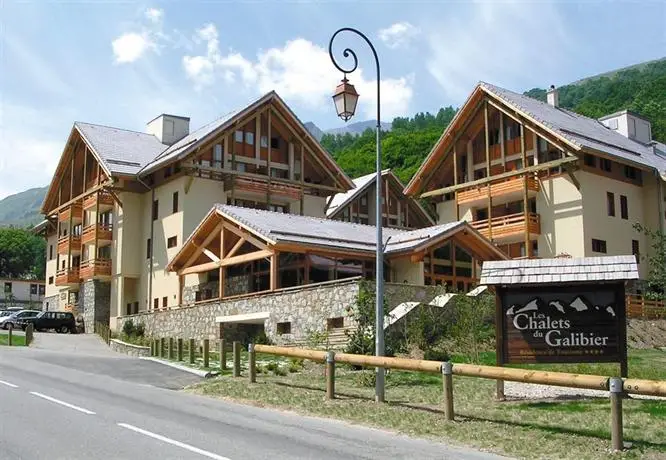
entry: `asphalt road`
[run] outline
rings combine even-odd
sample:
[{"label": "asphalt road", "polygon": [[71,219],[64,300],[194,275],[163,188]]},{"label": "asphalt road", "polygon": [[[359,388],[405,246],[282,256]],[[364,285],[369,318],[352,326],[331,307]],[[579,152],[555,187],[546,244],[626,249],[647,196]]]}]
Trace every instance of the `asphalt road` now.
[{"label": "asphalt road", "polygon": [[422,459],[487,459],[496,457],[470,450],[452,448],[445,445],[338,422],[219,401],[174,390],[195,381],[199,378],[159,364],[113,354],[93,336],[74,336],[38,335],[34,347],[0,347],[0,458],[8,460],[23,459],[146,459],[341,459],[392,459],[399,458]]}]

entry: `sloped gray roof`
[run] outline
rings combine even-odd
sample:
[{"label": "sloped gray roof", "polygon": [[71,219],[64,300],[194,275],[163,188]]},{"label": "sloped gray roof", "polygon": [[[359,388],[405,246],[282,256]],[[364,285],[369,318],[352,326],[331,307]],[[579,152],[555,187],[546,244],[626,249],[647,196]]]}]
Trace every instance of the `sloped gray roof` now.
[{"label": "sloped gray roof", "polygon": [[[291,243],[310,244],[327,248],[358,250],[372,252],[376,251],[376,227],[367,225],[299,215],[287,214],[228,205],[217,204],[214,209],[244,225],[268,239],[277,243]],[[466,221],[448,223],[416,230],[403,230],[391,228],[383,228],[382,236],[386,250],[386,254],[396,253],[418,247],[430,240],[440,237],[446,233],[464,228],[474,231]]]},{"label": "sloped gray roof", "polygon": [[524,113],[536,121],[546,126],[575,145],[605,152],[610,155],[654,169],[660,172],[666,171],[666,159],[656,154],[653,148],[628,138],[619,133],[608,128],[599,121],[564,109],[555,107],[543,102],[485,82],[479,82],[480,87],[499,98],[509,105]]},{"label": "sloped gray roof", "polygon": [[[343,193],[339,193],[332,196],[330,203],[327,209],[327,217],[333,215],[339,208],[343,207],[348,203],[357,197],[372,183],[373,183],[376,177],[376,173],[375,172],[353,179],[352,178],[355,188]],[[389,173],[388,169],[382,171],[382,178]]]},{"label": "sloped gray roof", "polygon": [[488,261],[483,263],[480,284],[485,285],[518,285],[538,283],[565,283],[599,281],[609,281],[634,280],[639,278],[637,262],[635,256],[631,255],[611,256],[575,258],[529,259],[518,260]]},{"label": "sloped gray roof", "polygon": [[82,122],[75,122],[75,126],[86,141],[94,150],[103,162],[105,166],[112,174],[133,175],[137,174],[141,168],[150,162],[158,155],[168,147],[161,143],[154,135],[150,134]]}]

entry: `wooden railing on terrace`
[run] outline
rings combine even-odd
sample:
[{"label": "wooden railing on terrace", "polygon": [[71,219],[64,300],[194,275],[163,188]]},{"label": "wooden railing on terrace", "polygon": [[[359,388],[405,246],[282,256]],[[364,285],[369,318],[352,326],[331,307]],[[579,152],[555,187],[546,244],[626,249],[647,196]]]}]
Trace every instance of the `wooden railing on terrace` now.
[{"label": "wooden railing on terrace", "polygon": [[80,277],[83,279],[88,279],[92,278],[96,276],[104,276],[106,277],[111,276],[111,271],[112,263],[111,259],[98,258],[80,262]]},{"label": "wooden railing on terrace", "polygon": [[83,216],[83,211],[81,203],[74,203],[67,207],[61,210],[58,214],[58,218],[60,222],[66,222],[70,220],[70,213],[72,216],[72,220],[81,220]]},{"label": "wooden railing on terrace", "polygon": [[59,270],[56,273],[56,286],[60,286],[72,284],[78,284],[80,281],[80,271],[78,267],[72,267]]},{"label": "wooden railing on terrace", "polygon": [[[513,178],[500,182],[494,183],[490,185],[490,194],[493,198],[512,193],[522,192],[524,184],[524,178]],[[459,192],[458,193],[458,203],[461,204],[478,201],[488,198],[488,185],[487,185]],[[540,188],[539,181],[534,177],[529,177],[527,187],[529,191],[538,192]]]},{"label": "wooden railing on terrace", "polygon": [[83,209],[89,209],[95,207],[98,201],[100,205],[106,207],[113,206],[114,202],[112,195],[108,191],[101,190],[101,191],[86,196],[83,200]]},{"label": "wooden railing on terrace", "polygon": [[[237,177],[234,184],[237,189],[243,191],[263,194],[267,193],[269,187],[267,181],[258,179],[243,177]],[[300,198],[300,191],[298,187],[288,185],[279,183],[271,183],[270,190],[271,195],[275,195],[289,198],[295,200]]]},{"label": "wooden railing on terrace", "polygon": [[[472,221],[472,226],[480,232],[484,237],[489,238],[491,234],[489,226],[492,226],[492,239],[499,239],[525,233],[525,213],[518,213],[492,218],[489,223],[488,219],[476,221]],[[541,234],[540,223],[540,216],[536,213],[527,213],[527,223],[530,234]]]},{"label": "wooden railing on terrace", "polygon": [[626,295],[626,309],[628,318],[657,319],[666,319],[666,301],[650,300],[638,295]]},{"label": "wooden railing on terrace", "polygon": [[99,241],[111,241],[113,233],[112,232],[114,227],[110,224],[93,224],[86,226],[83,230],[81,240],[82,244],[89,244],[94,242],[95,238],[95,229],[98,229],[97,237]]},{"label": "wooden railing on terrace", "polygon": [[57,248],[59,254],[68,254],[71,245],[71,251],[76,252],[80,252],[81,248],[81,235],[71,235],[71,241],[69,235],[63,236],[58,239],[58,243]]}]

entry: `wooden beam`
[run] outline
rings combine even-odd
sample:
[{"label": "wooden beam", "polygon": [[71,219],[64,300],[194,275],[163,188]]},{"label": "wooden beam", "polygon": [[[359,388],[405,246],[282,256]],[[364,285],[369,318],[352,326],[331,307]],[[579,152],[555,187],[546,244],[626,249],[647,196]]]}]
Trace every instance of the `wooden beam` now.
[{"label": "wooden beam", "polygon": [[[485,177],[491,178],[491,169],[489,149],[489,131],[488,108],[488,104],[487,99],[484,105],[484,116],[485,138],[485,144],[486,166],[487,176]],[[488,230],[489,240],[492,241],[492,205],[491,188],[489,185],[487,188],[487,199],[488,197],[487,206],[487,210]]]},{"label": "wooden beam", "polygon": [[182,301],[184,285],[184,276],[182,275],[178,275],[179,282],[178,299],[178,306],[182,306]]},{"label": "wooden beam", "polygon": [[84,146],[84,162],[83,177],[83,181],[82,192],[85,192],[87,187],[87,163],[88,153],[87,146]]},{"label": "wooden beam", "polygon": [[564,165],[564,164],[577,162],[579,159],[576,155],[567,157],[536,165],[521,169],[500,174],[494,176],[467,182],[462,184],[446,187],[424,193],[420,195],[420,198],[424,198],[446,194],[459,190],[474,188],[487,184],[491,182],[500,181],[509,178],[523,175],[529,173]]},{"label": "wooden beam", "polygon": [[180,277],[185,275],[206,272],[212,270],[219,267],[219,262],[211,262],[213,261],[193,266],[182,269],[177,272]]},{"label": "wooden beam", "polygon": [[268,247],[266,243],[259,240],[253,236],[248,232],[246,230],[237,228],[231,224],[225,222],[224,227],[241,238],[245,239],[252,244],[261,249],[267,249]]},{"label": "wooden beam", "polygon": [[74,172],[75,156],[76,152],[73,152],[70,167],[70,200],[73,198],[74,194]]},{"label": "wooden beam", "polygon": [[240,238],[232,248],[227,255],[223,257],[223,259],[225,258],[234,256],[236,253],[245,242],[247,242],[247,238],[241,237]]},{"label": "wooden beam", "polygon": [[123,208],[123,205],[120,199],[114,191],[108,190],[107,190],[109,194],[110,194],[112,198],[121,209]]},{"label": "wooden beam", "polygon": [[213,261],[215,262],[219,262],[220,260],[220,258],[207,248],[203,248],[202,250],[203,254],[204,254]]},{"label": "wooden beam", "polygon": [[[454,185],[458,185],[458,176],[457,161],[458,163],[457,147],[454,143],[453,150],[453,155],[454,177]],[[458,194],[457,190],[454,194],[456,213],[456,220],[460,220],[460,210],[458,200]]]},{"label": "wooden beam", "polygon": [[224,223],[220,222],[216,226],[212,232],[207,236],[201,244],[198,244],[193,238],[192,243],[195,248],[194,252],[190,257],[183,265],[184,267],[188,267],[200,256],[203,251],[213,240],[217,235],[218,232],[220,231]]},{"label": "wooden beam", "polygon": [[112,181],[108,181],[104,183],[99,185],[98,185],[87,191],[60,205],[56,208],[44,214],[51,215],[57,213],[63,209],[85,197],[96,192],[101,189],[108,186],[112,185]]},{"label": "wooden beam", "polygon": [[270,257],[270,290],[273,291],[278,288],[278,265],[279,261],[278,257],[278,253],[273,253]]},{"label": "wooden beam", "polygon": [[250,253],[227,258],[219,262],[220,266],[226,266],[235,265],[248,262],[270,257],[275,253],[271,250],[261,250]]},{"label": "wooden beam", "polygon": [[[219,272],[219,286],[218,290],[220,299],[224,298],[225,294],[226,275],[226,271],[224,267],[220,265]],[[225,259],[225,230],[223,226],[220,232],[220,259]]]},{"label": "wooden beam", "polygon": [[188,179],[187,179],[185,184],[184,187],[185,194],[188,194],[194,179],[194,177],[192,176],[188,176]]},{"label": "wooden beam", "polygon": [[506,168],[506,157],[505,152],[506,148],[505,143],[504,116],[502,111],[499,111],[499,120],[500,124],[499,129],[500,137],[500,141],[501,159],[503,167]]},{"label": "wooden beam", "polygon": [[271,110],[268,110],[267,117],[267,135],[268,139],[267,158],[267,189],[266,194],[267,210],[271,211],[270,210],[271,202],[271,196],[270,192],[271,184],[271,163],[272,151],[271,114]]},{"label": "wooden beam", "polygon": [[[523,195],[524,217],[525,222],[524,227],[525,238],[524,242],[525,246],[525,254],[527,258],[531,258],[531,249],[529,233],[528,208],[528,188],[529,174],[524,174]],[[526,165],[526,156],[525,135],[524,125],[520,123],[521,151],[523,166],[524,168]]]},{"label": "wooden beam", "polygon": [[570,164],[566,164],[565,166],[564,164],[564,168],[571,179],[573,184],[576,186],[577,190],[580,190],[581,186],[580,181],[575,177],[574,173],[574,169]]},{"label": "wooden beam", "polygon": [[304,157],[303,153],[304,147],[301,141],[299,150],[300,154],[300,183],[301,187],[300,204],[300,215],[304,215],[304,198],[305,194],[304,179]]},{"label": "wooden beam", "polygon": [[[261,131],[261,112],[260,112],[256,114],[255,125],[255,157],[256,159],[260,159],[260,153]],[[226,151],[225,154],[226,156]]]}]

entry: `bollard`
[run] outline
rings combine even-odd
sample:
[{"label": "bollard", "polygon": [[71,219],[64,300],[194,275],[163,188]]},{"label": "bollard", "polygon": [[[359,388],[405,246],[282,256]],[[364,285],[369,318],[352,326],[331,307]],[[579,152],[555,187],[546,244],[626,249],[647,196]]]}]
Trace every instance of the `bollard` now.
[{"label": "bollard", "polygon": [[207,338],[203,340],[203,367],[208,369],[209,365],[209,354],[210,340]]},{"label": "bollard", "polygon": [[449,361],[442,363],[443,389],[444,393],[444,409],[445,419],[449,421],[454,421],[453,385],[453,367],[452,362]]},{"label": "bollard", "polygon": [[32,343],[33,339],[34,325],[31,323],[29,323],[26,329],[26,346],[28,346]]},{"label": "bollard", "polygon": [[240,377],[241,373],[241,364],[240,360],[241,350],[241,344],[237,341],[233,341],[233,377]]},{"label": "bollard", "polygon": [[335,351],[328,351],[326,358],[326,395],[329,400],[335,399]]},{"label": "bollard", "polygon": [[496,397],[497,401],[504,401],[506,400],[504,390],[504,380],[496,380]]},{"label": "bollard", "polygon": [[12,346],[13,338],[13,327],[10,327],[8,330],[8,346]]},{"label": "bollard", "polygon": [[611,409],[611,442],[613,451],[622,451],[623,447],[623,432],[622,405],[623,379],[616,377],[612,377],[609,382]]},{"label": "bollard", "polygon": [[195,340],[193,339],[189,339],[188,343],[189,355],[189,362],[190,364],[194,364],[195,360]]},{"label": "bollard", "polygon": [[254,344],[250,343],[248,346],[249,358],[249,373],[250,383],[256,383],[256,356],[254,348]]},{"label": "bollard", "polygon": [[225,339],[221,339],[219,343],[220,364],[220,368],[221,370],[225,370],[227,369],[226,356],[226,344]]},{"label": "bollard", "polygon": [[178,338],[177,341],[177,359],[178,361],[182,361],[183,359],[183,340],[182,338]]},{"label": "bollard", "polygon": [[169,360],[173,360],[175,356],[174,344],[174,340],[173,337],[169,337],[168,342],[169,340],[168,356]]}]

